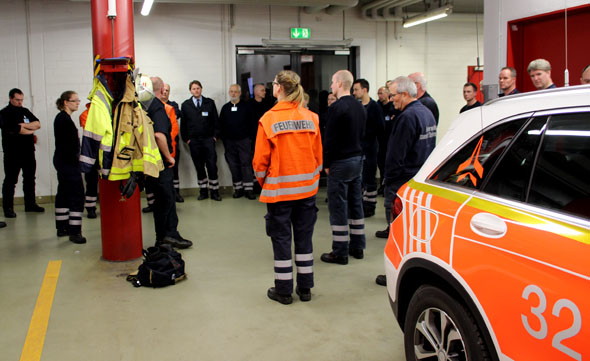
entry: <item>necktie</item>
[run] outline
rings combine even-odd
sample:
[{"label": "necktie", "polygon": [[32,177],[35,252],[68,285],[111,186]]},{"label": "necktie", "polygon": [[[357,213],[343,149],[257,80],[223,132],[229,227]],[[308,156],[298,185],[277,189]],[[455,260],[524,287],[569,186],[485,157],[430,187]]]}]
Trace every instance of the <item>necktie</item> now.
[{"label": "necktie", "polygon": [[197,102],[197,107],[200,108],[201,106],[201,99],[198,99]]}]

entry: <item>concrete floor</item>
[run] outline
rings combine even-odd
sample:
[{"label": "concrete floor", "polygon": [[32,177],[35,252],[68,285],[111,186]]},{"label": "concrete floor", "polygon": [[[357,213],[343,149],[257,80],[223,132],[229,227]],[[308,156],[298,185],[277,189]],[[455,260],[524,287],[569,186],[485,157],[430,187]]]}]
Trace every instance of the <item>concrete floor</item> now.
[{"label": "concrete floor", "polygon": [[[383,272],[383,251],[385,240],[374,238],[374,231],[384,228],[383,199],[379,198],[378,215],[366,220],[367,246],[364,260],[350,259],[348,266],[325,264],[319,260],[321,253],[331,250],[331,237],[325,193],[323,188],[318,196],[319,213],[314,235],[315,285],[312,302],[302,303],[296,296],[292,305],[285,306],[268,299],[265,291],[273,285],[273,259],[271,245],[264,228],[265,205],[257,201],[233,199],[227,193],[222,202],[198,201],[193,197],[177,205],[180,234],[196,243],[193,248],[181,251],[186,263],[187,279],[176,285],[160,289],[134,288],[124,277],[136,269],[142,260],[116,263],[101,260],[100,219],[83,219],[83,233],[90,241],[85,245],[76,245],[63,238],[56,238],[52,205],[45,204],[46,214],[25,213],[22,206],[16,206],[17,218],[8,220],[8,226],[0,231],[0,360],[19,360],[48,260],[63,260],[42,354],[41,360],[77,361],[150,360],[166,361],[189,360],[356,360],[404,360],[402,334],[390,309],[385,288],[374,284],[375,275]],[[151,246],[154,238],[152,214],[142,215],[144,246]]]}]

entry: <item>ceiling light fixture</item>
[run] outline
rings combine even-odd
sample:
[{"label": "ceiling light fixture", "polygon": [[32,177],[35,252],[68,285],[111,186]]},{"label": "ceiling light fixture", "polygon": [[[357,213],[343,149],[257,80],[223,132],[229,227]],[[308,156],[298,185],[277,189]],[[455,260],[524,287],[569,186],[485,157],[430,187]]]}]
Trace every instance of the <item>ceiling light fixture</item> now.
[{"label": "ceiling light fixture", "polygon": [[417,25],[425,23],[431,21],[443,18],[447,16],[452,13],[452,5],[446,5],[446,6],[439,8],[434,9],[412,17],[404,20],[403,25],[404,28],[408,28]]},{"label": "ceiling light fixture", "polygon": [[144,0],[143,7],[142,5],[141,15],[146,16],[148,16],[152,7],[154,0]]}]

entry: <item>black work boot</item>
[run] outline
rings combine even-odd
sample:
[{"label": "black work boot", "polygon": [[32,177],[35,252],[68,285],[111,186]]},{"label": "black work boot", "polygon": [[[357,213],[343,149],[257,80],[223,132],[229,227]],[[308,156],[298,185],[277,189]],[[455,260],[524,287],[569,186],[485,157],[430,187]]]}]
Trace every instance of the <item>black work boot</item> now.
[{"label": "black work boot", "polygon": [[25,212],[35,212],[40,213],[45,211],[45,209],[37,204],[35,203],[31,203],[33,204],[25,205]]},{"label": "black work boot", "polygon": [[202,189],[201,188],[200,193],[197,199],[199,200],[203,200],[209,198],[208,190],[206,189]]},{"label": "black work boot", "polygon": [[291,295],[283,295],[278,293],[275,287],[272,287],[268,289],[267,295],[270,299],[286,305],[290,304],[294,301]]},{"label": "black work boot", "polygon": [[251,200],[255,200],[256,198],[256,196],[252,190],[247,190],[246,192],[245,190],[245,195],[247,199]]},{"label": "black work boot", "polygon": [[233,194],[232,197],[235,198],[240,198],[244,196],[244,190],[242,189],[235,189]]},{"label": "black work boot", "polygon": [[211,199],[215,200],[216,201],[220,201],[223,199],[220,196],[219,191],[217,190],[211,190]]},{"label": "black work boot", "polygon": [[97,208],[87,208],[87,218],[92,219],[93,219],[97,218],[96,209]]}]

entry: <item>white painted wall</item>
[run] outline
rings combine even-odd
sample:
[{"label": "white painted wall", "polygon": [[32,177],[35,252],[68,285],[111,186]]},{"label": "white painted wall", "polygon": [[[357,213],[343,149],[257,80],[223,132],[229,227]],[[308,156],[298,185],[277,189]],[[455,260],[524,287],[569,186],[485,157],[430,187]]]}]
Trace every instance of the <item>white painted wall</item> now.
[{"label": "white painted wall", "polygon": [[[230,12],[230,6],[162,3],[156,2],[149,17],[139,16],[140,4],[135,4],[135,43],[136,63],[142,72],[160,76],[171,85],[171,99],[180,103],[189,97],[188,84],[192,79],[199,79],[204,85],[204,95],[215,99],[219,109],[227,100],[227,86],[235,81],[235,45],[262,45],[261,39],[288,40],[290,26],[310,27],[313,39],[332,41],[352,39],[352,45],[360,47],[360,76],[371,82],[371,97],[376,98],[377,88],[387,80],[416,71],[423,71],[429,79],[428,91],[438,102],[440,113],[439,137],[444,133],[464,103],[461,93],[467,74],[467,65],[475,65],[477,55],[475,17],[454,15],[442,21],[408,29],[389,23],[369,22],[362,19],[357,8],[333,16],[324,13],[306,14],[293,7],[237,5]],[[64,0],[2,0],[0,20],[0,96],[7,100],[9,88],[20,87],[25,93],[25,105],[42,120],[37,149],[37,195],[44,196],[55,194],[57,181],[51,161],[54,147],[52,122],[56,114],[55,100],[63,90],[76,90],[83,99],[90,92],[92,72],[92,51],[90,3]],[[181,188],[196,188],[196,174],[187,148],[183,147],[181,162]],[[223,156],[223,147],[218,145],[221,185],[231,185],[231,177]],[[483,24],[479,20],[479,48],[483,55]],[[82,108],[72,117],[77,121]],[[16,196],[23,196],[19,184]],[[0,168],[0,179],[5,176]]]},{"label": "white painted wall", "polygon": [[484,57],[486,67],[484,71],[484,85],[496,85],[498,80],[498,75],[501,68],[506,66],[507,48],[507,23],[510,21],[573,7],[588,4],[588,0],[564,0],[560,1],[552,0],[486,0],[484,3],[484,12],[486,17],[486,21],[484,31],[484,40],[486,44],[486,49]]}]

